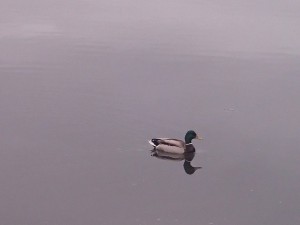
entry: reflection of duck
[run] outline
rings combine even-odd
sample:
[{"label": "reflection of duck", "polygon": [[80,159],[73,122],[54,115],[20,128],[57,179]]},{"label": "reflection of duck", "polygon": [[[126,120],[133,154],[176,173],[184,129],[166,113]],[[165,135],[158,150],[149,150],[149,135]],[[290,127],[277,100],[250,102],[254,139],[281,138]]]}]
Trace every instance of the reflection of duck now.
[{"label": "reflection of duck", "polygon": [[152,151],[152,156],[153,156],[160,159],[167,160],[176,161],[180,161],[184,160],[184,162],[183,166],[186,173],[190,175],[194,173],[197,170],[203,168],[201,167],[194,167],[191,165],[191,161],[194,159],[195,153],[195,152],[180,154],[178,154],[170,153],[154,149]]},{"label": "reflection of duck", "polygon": [[186,159],[183,165],[184,169],[187,174],[191,175],[197,170],[203,168],[201,167],[194,167],[191,165],[191,161],[188,161]]},{"label": "reflection of duck", "polygon": [[182,154],[186,153],[195,152],[195,149],[192,143],[193,138],[194,139],[199,139],[201,140],[202,138],[196,134],[193,130],[189,130],[186,134],[185,137],[185,141],[180,140],[176,139],[166,138],[154,138],[148,142],[155,148],[155,149],[161,151],[169,153],[178,154]]}]

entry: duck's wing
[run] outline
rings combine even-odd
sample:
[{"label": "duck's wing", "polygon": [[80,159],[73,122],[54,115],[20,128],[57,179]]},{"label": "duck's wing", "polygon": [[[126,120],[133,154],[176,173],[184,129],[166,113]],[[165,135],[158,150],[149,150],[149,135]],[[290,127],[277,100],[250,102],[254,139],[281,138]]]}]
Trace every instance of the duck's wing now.
[{"label": "duck's wing", "polygon": [[178,139],[164,138],[156,138],[152,139],[149,143],[151,144],[150,142],[152,142],[152,145],[155,147],[160,146],[158,145],[163,145],[172,146],[180,148],[185,148],[185,142],[182,142],[184,141]]},{"label": "duck's wing", "polygon": [[148,142],[155,148],[155,149],[160,151],[177,154],[184,154],[185,150],[185,142],[182,141],[182,140],[166,138],[155,138]]},{"label": "duck's wing", "polygon": [[155,147],[155,149],[161,151],[174,154],[184,154],[185,150],[185,148],[176,146],[167,145],[163,144],[159,144],[159,145]]}]

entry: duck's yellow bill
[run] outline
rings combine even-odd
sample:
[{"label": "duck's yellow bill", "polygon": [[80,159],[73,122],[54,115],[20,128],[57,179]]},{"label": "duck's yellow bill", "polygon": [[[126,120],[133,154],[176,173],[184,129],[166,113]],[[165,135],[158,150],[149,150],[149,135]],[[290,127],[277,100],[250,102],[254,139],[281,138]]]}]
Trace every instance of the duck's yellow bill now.
[{"label": "duck's yellow bill", "polygon": [[197,135],[196,139],[203,140],[204,138],[199,135]]}]

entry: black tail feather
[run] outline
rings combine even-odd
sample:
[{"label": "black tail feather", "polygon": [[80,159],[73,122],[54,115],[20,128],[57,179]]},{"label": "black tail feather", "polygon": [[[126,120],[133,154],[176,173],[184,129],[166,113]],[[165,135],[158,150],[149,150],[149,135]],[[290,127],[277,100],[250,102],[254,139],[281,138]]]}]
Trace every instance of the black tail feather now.
[{"label": "black tail feather", "polygon": [[155,139],[155,138],[151,140],[157,147],[159,144],[159,139]]}]

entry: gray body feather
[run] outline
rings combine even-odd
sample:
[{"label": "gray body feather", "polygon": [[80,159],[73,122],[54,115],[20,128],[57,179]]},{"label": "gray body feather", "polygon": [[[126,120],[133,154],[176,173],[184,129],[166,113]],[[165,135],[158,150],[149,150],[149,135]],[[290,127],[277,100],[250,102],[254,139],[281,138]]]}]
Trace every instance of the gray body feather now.
[{"label": "gray body feather", "polygon": [[164,138],[155,138],[148,142],[157,150],[169,153],[179,154],[183,154],[186,152],[194,152],[195,150],[192,144],[186,145],[184,141],[178,139]]}]

